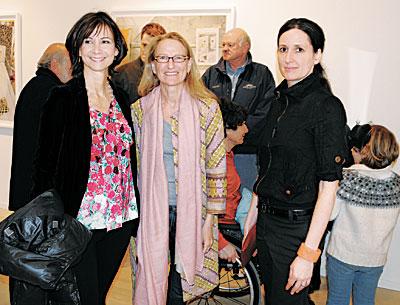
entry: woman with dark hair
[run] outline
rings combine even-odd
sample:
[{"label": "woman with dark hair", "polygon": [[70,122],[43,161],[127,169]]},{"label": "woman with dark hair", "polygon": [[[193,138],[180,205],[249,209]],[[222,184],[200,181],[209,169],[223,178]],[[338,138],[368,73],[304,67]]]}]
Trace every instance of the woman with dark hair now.
[{"label": "woman with dark hair", "polygon": [[33,175],[33,197],[50,188],[55,188],[63,199],[65,213],[74,217],[92,231],[92,238],[80,262],[73,268],[78,286],[81,304],[90,305],[104,304],[107,293],[122,260],[134,230],[138,215],[136,184],[136,167],[134,137],[131,115],[124,92],[115,87],[110,80],[110,74],[115,66],[119,64],[127,52],[125,41],[115,22],[105,12],[87,13],[80,18],[68,33],[66,44],[72,64],[72,79],[68,83],[53,90],[43,110],[40,126],[39,141]]},{"label": "woman with dark hair", "polygon": [[[225,136],[224,143],[226,151],[226,178],[227,182],[226,209],[226,214],[219,218],[219,223],[226,224],[236,224],[236,213],[242,197],[240,190],[241,183],[240,178],[235,165],[233,149],[235,146],[243,143],[245,135],[247,134],[248,130],[246,123],[247,113],[246,109],[242,106],[221,98],[220,103],[220,107],[224,124]],[[218,247],[219,245],[219,258],[224,259],[233,263],[239,258],[237,251],[234,245],[224,238],[221,232],[219,232]]]},{"label": "woman with dark hair", "polygon": [[191,48],[185,39],[177,33],[173,32],[153,38],[148,47],[144,73],[139,86],[139,92],[143,97],[132,105],[132,110],[139,154],[139,187],[141,196],[140,219],[137,240],[137,267],[134,303],[142,305],[178,305],[214,289],[219,282],[218,263],[218,245],[217,214],[225,214],[225,154],[223,126],[221,114],[216,98],[204,85],[199,76]]},{"label": "woman with dark hair", "polygon": [[399,155],[399,146],[393,133],[383,126],[366,124],[364,125],[357,125],[350,131],[350,145],[355,164],[343,170],[343,179],[340,184],[336,197],[335,207],[331,217],[335,219],[327,249],[328,305],[348,305],[352,294],[352,303],[356,305],[375,305],[375,294],[379,279],[383,271],[392,237],[400,212],[400,176],[393,171],[393,166]]},{"label": "woman with dark hair", "polygon": [[285,79],[276,89],[276,98],[267,117],[263,136],[260,140],[258,156],[260,164],[260,174],[253,188],[254,194],[244,233],[257,221],[257,243],[259,259],[265,288],[265,304],[295,305],[309,304],[307,296],[314,265],[320,254],[318,247],[328,222],[333,205],[338,182],[342,178],[341,171],[345,153],[345,134],[346,116],[342,103],[332,93],[320,62],[324,48],[325,37],[321,27],[314,22],[304,18],[296,18],[288,21],[280,28],[277,41],[278,47],[277,53],[279,68]]}]

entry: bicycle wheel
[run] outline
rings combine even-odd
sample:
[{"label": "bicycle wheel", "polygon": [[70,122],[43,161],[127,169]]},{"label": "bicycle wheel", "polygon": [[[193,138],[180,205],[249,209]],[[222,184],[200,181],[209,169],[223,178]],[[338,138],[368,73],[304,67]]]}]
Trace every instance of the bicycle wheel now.
[{"label": "bicycle wheel", "polygon": [[[191,302],[190,305],[230,305],[234,304],[253,305],[257,305],[261,304],[261,298],[260,283],[255,265],[250,261],[245,268],[242,267],[239,260],[235,263],[230,263],[221,259],[220,264],[220,284],[213,291]],[[240,249],[235,246],[237,250],[240,255]]]}]

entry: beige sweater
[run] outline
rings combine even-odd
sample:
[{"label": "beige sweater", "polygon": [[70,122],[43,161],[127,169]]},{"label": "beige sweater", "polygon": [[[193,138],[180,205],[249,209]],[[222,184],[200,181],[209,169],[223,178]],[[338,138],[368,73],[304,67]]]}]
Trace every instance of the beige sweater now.
[{"label": "beige sweater", "polygon": [[[371,169],[364,165],[356,164],[349,168],[344,170],[344,178],[338,191],[334,210],[332,214],[337,214],[331,234],[327,250],[328,254],[343,262],[354,265],[371,267],[382,266],[386,263],[387,255],[394,230],[400,211],[400,177],[392,171],[390,166],[379,170]],[[371,182],[374,187],[369,189]],[[391,183],[389,189],[386,183]],[[379,183],[379,187],[372,183]]]}]

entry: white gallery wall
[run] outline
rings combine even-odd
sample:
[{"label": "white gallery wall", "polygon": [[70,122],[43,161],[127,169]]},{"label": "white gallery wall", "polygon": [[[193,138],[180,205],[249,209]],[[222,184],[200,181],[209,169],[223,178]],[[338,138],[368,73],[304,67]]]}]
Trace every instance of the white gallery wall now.
[{"label": "white gallery wall", "polygon": [[[398,25],[396,21],[400,7],[398,0],[304,0],[300,1],[282,0],[174,0],[90,0],[86,1],[76,0],[59,1],[55,0],[0,0],[0,14],[12,12],[21,14],[22,42],[22,85],[26,84],[36,71],[36,62],[48,44],[57,41],[63,42],[68,31],[76,20],[85,13],[91,11],[103,10],[108,12],[145,9],[214,8],[235,7],[236,26],[241,27],[248,32],[252,40],[252,49],[253,59],[269,66],[278,83],[282,79],[277,70],[275,56],[277,31],[285,21],[293,17],[307,17],[321,25],[325,32],[327,40],[323,60],[335,94],[341,99],[346,108],[350,125],[357,121],[364,123],[370,121],[387,126],[400,138],[400,118],[398,89],[400,82],[400,41],[398,37]],[[8,190],[12,141],[12,129],[0,128],[0,208],[8,208]],[[380,286],[400,290],[400,259],[400,224],[398,224],[389,256],[389,260],[382,277]]]}]

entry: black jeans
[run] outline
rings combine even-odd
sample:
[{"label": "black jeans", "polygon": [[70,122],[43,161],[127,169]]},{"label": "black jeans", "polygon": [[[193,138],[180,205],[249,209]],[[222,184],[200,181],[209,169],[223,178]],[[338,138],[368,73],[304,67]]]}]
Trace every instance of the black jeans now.
[{"label": "black jeans", "polygon": [[168,280],[168,288],[167,301],[167,305],[181,305],[185,304],[183,301],[183,294],[180,274],[176,271],[175,258],[175,250],[176,228],[176,206],[170,206],[169,211],[169,247],[171,260],[170,265],[170,270]]},{"label": "black jeans", "polygon": [[123,223],[123,227],[106,232],[106,229],[96,230],[92,230],[93,236],[79,263],[72,268],[76,276],[79,291],[81,299],[81,304],[88,305],[104,305],[107,293],[118,270],[124,256],[133,232],[136,220]]},{"label": "black jeans", "polygon": [[265,305],[308,305],[308,286],[297,294],[291,295],[290,290],[286,291],[285,288],[288,278],[290,265],[297,256],[297,251],[300,245],[305,239],[310,224],[311,216],[301,220],[291,220],[264,213],[259,210],[257,222],[257,239],[258,257],[265,289]]}]

